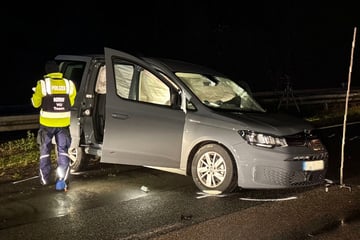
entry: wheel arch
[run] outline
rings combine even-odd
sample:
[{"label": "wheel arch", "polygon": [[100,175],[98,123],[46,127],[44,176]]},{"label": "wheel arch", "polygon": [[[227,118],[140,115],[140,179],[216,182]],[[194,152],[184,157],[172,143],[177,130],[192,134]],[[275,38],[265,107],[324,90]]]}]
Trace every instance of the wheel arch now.
[{"label": "wheel arch", "polygon": [[234,172],[237,176],[238,174],[238,167],[233,154],[229,149],[228,147],[227,147],[223,144],[217,141],[211,140],[206,140],[208,141],[204,141],[200,142],[193,147],[188,156],[186,170],[186,175],[191,176],[192,176],[191,169],[192,163],[194,159],[194,156],[199,149],[205,145],[210,144],[216,144],[224,148],[228,153],[234,165]]}]

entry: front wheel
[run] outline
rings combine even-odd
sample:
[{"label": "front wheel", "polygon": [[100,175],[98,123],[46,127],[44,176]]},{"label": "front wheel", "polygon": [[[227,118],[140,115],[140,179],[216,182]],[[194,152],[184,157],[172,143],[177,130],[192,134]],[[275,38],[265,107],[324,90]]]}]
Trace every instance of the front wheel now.
[{"label": "front wheel", "polygon": [[233,191],[237,186],[237,174],[235,169],[233,160],[227,150],[223,147],[217,144],[208,144],[201,147],[196,153],[193,160],[191,168],[193,180],[197,187],[204,192],[215,194],[228,193]]}]

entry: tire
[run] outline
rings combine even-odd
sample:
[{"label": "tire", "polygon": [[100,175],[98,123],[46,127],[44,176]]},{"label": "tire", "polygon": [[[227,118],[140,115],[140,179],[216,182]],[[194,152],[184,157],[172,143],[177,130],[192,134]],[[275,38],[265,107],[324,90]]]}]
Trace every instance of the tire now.
[{"label": "tire", "polygon": [[77,147],[73,148],[69,148],[68,152],[70,161],[70,165],[71,169],[72,172],[76,172],[82,170],[87,166],[89,158],[89,156],[87,155],[82,147]]},{"label": "tire", "polygon": [[229,193],[234,191],[237,186],[237,174],[235,169],[233,160],[227,150],[223,147],[217,144],[208,144],[203,146],[198,150],[194,156],[191,168],[192,173],[192,177],[195,184],[200,190],[207,193],[216,194]]}]

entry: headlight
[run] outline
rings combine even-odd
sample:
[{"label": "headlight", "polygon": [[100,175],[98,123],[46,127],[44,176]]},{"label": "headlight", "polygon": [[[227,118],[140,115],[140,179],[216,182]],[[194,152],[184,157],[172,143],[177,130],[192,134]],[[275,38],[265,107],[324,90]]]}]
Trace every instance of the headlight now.
[{"label": "headlight", "polygon": [[267,148],[280,147],[284,147],[288,146],[286,141],[285,138],[281,137],[274,136],[267,134],[263,133],[259,133],[247,130],[239,130],[239,132],[240,136],[244,138],[247,142],[249,144]]}]

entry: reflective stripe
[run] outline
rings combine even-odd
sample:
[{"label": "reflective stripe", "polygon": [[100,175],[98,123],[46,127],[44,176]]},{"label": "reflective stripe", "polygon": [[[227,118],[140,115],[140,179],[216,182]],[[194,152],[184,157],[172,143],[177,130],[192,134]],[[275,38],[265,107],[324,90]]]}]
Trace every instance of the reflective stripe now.
[{"label": "reflective stripe", "polygon": [[69,95],[72,95],[73,94],[75,89],[74,90],[75,86],[72,81],[70,85],[70,81],[69,84]]},{"label": "reflective stripe", "polygon": [[44,80],[40,80],[41,86],[42,95],[45,96],[47,95],[46,86],[46,84]]},{"label": "reflective stripe", "polygon": [[70,167],[67,167],[64,178],[65,182],[66,181],[69,175],[70,169]]},{"label": "reflective stripe", "polygon": [[49,112],[41,110],[40,112],[40,116],[46,118],[53,118],[51,119],[60,118],[70,118],[71,114],[70,112]]},{"label": "reflective stripe", "polygon": [[45,80],[46,90],[47,94],[51,94],[52,93],[51,88],[51,79],[50,78],[46,78]]},{"label": "reflective stripe", "polygon": [[50,157],[50,155],[48,154],[44,155],[41,155],[40,158],[41,159]]},{"label": "reflective stripe", "polygon": [[48,183],[44,177],[44,173],[43,175],[41,168],[40,170],[40,174],[41,182],[43,185],[48,184]]},{"label": "reflective stripe", "polygon": [[66,94],[68,94],[69,96],[70,90],[69,81],[67,79],[63,78],[64,81],[66,86]]}]

